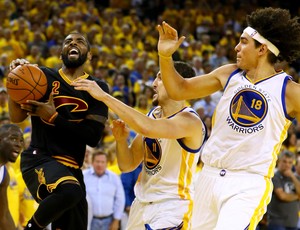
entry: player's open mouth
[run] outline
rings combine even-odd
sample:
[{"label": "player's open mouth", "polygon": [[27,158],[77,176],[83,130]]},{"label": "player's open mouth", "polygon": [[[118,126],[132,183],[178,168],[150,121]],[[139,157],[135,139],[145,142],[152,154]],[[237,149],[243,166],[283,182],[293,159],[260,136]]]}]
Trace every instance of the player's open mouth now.
[{"label": "player's open mouth", "polygon": [[20,152],[21,151],[14,151],[13,150],[12,155],[17,158]]},{"label": "player's open mouth", "polygon": [[79,53],[79,51],[77,49],[73,48],[69,51],[68,55],[71,57],[78,57]]}]

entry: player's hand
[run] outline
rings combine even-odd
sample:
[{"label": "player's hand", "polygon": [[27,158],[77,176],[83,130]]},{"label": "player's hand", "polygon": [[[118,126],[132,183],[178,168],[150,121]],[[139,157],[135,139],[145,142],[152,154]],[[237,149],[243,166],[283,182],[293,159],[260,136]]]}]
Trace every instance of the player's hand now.
[{"label": "player's hand", "polygon": [[159,55],[165,57],[171,57],[172,55],[178,48],[184,40],[185,38],[186,37],[182,36],[178,39],[178,37],[177,30],[175,29],[165,22],[163,22],[162,25],[158,25],[157,27],[158,33],[159,31],[158,51]]},{"label": "player's hand", "polygon": [[21,108],[24,110],[28,111],[28,115],[34,116],[38,116],[44,120],[45,121],[49,121],[50,118],[56,113],[56,109],[54,104],[53,95],[54,94],[50,94],[49,100],[46,102],[41,102],[33,100],[27,100],[25,104],[21,104]]},{"label": "player's hand", "polygon": [[103,91],[99,85],[94,81],[89,80],[85,79],[79,79],[72,82],[71,85],[73,85],[76,90],[82,90],[86,91],[93,97],[98,100],[102,100],[102,99],[107,93]]},{"label": "player's hand", "polygon": [[27,60],[25,59],[16,59],[14,60],[10,63],[9,68],[10,71],[17,67],[19,65],[29,64],[31,63]]},{"label": "player's hand", "polygon": [[111,127],[113,135],[114,135],[116,141],[127,141],[127,139],[129,135],[130,130],[129,129],[126,125],[123,120],[117,119],[119,120],[113,120],[112,123]]}]

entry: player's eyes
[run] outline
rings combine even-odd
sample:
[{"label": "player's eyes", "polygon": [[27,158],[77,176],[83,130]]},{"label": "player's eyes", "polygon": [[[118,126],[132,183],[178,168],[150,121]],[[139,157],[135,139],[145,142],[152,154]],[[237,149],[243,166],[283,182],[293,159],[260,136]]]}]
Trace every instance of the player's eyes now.
[{"label": "player's eyes", "polygon": [[78,43],[80,43],[84,45],[86,44],[85,41],[86,40],[78,40]]},{"label": "player's eyes", "polygon": [[24,139],[20,139],[15,137],[11,137],[8,139],[12,142],[19,142],[24,143]]},{"label": "player's eyes", "polygon": [[71,40],[66,40],[64,43],[64,45],[68,45],[73,41]]}]

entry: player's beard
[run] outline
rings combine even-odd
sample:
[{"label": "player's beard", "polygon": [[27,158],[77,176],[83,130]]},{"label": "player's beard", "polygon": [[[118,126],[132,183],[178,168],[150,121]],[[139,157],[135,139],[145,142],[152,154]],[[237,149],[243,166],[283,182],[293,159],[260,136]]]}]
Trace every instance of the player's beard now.
[{"label": "player's beard", "polygon": [[62,53],[61,56],[62,60],[64,64],[67,68],[76,68],[83,65],[86,61],[87,59],[87,53],[83,54],[79,54],[79,55],[78,59],[74,60],[72,60],[68,59],[68,54],[66,54]]}]

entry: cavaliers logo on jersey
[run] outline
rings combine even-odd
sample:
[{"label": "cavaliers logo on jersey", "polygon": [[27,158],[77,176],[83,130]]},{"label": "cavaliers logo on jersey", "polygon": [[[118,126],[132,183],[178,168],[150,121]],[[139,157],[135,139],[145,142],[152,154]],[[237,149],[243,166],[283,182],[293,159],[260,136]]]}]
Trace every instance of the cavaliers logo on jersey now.
[{"label": "cavaliers logo on jersey", "polygon": [[268,109],[268,105],[266,100],[264,96],[258,91],[256,91],[252,89],[245,89],[240,91],[233,97],[233,98],[230,105],[230,115],[232,120],[237,124],[244,127],[252,127],[259,124],[265,117],[267,113]]},{"label": "cavaliers logo on jersey", "polygon": [[[145,158],[144,163],[147,171],[149,171],[153,170],[157,172],[156,168],[157,168],[161,159],[162,152],[161,151],[161,147],[158,140],[145,137],[144,140],[145,154]],[[148,172],[153,175],[153,171],[152,173]],[[156,174],[155,172],[154,174]]]}]

